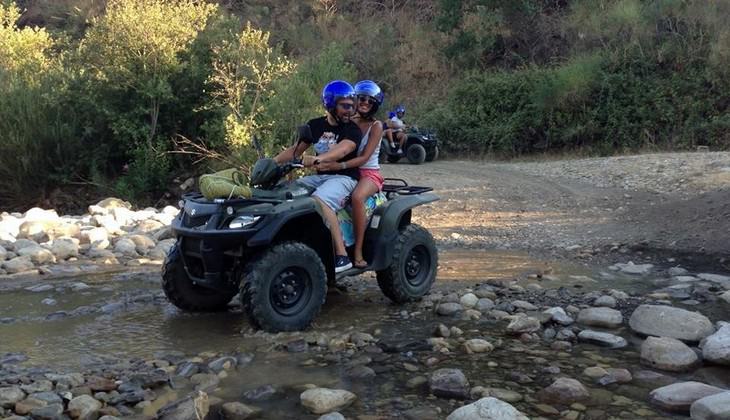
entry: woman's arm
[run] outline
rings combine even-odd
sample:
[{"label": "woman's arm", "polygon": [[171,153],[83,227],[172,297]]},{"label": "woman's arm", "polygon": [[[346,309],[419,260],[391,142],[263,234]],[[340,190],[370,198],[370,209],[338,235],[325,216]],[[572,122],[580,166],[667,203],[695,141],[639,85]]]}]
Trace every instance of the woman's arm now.
[{"label": "woman's arm", "polygon": [[370,157],[374,153],[375,149],[379,147],[383,132],[383,127],[381,121],[377,121],[371,126],[367,144],[361,155],[347,161],[347,167],[358,167],[367,162]]}]

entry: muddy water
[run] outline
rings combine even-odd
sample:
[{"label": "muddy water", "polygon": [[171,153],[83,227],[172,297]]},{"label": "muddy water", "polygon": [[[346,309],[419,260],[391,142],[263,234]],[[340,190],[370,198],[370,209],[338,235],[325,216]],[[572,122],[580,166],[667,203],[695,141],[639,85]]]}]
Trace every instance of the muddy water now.
[{"label": "muddy water", "polygon": [[[275,385],[278,393],[270,399],[252,403],[264,409],[266,418],[303,418],[298,396],[301,384],[313,383],[322,386],[350,389],[358,395],[359,402],[346,413],[390,413],[426,405],[437,407],[445,414],[462,404],[453,400],[426,400],[427,390],[406,388],[405,383],[416,375],[428,375],[429,370],[421,364],[425,352],[405,350],[391,354],[370,354],[378,376],[363,380],[348,378],[348,365],[315,352],[289,353],[281,345],[298,338],[297,334],[275,337],[253,333],[236,305],[226,312],[213,314],[185,314],[166,302],[159,289],[159,276],[156,272],[78,277],[46,282],[34,281],[0,293],[0,353],[20,353],[27,357],[26,364],[51,367],[60,370],[78,370],[120,359],[140,358],[149,360],[164,352],[179,351],[192,355],[204,352],[254,354],[254,363],[226,377],[216,395],[228,401],[242,400],[243,392],[267,385]],[[428,313],[421,313],[416,306],[400,307],[389,304],[379,291],[372,275],[352,281],[349,293],[329,293],[326,304],[311,331],[335,334],[350,331],[378,332],[377,339],[392,344],[418,342],[430,336],[436,322],[463,327],[468,338],[481,337],[497,344],[495,352],[469,356],[459,349],[442,358],[439,367],[459,367],[474,385],[507,388],[528,396],[548,385],[541,369],[550,366],[558,367],[567,376],[580,378],[584,368],[598,365],[640,370],[637,350],[606,350],[590,346],[577,348],[571,353],[554,352],[547,346],[524,345],[503,334],[504,328],[495,321],[484,319],[470,322],[437,319]],[[565,287],[586,290],[613,288],[629,291],[645,291],[652,287],[636,279],[585,267],[538,260],[513,252],[449,250],[441,252],[439,277],[435,289],[445,291],[457,289],[490,279],[518,279],[520,284],[538,283],[545,288]],[[620,417],[649,415],[656,412],[645,403],[651,385],[633,384],[591,389],[594,398],[585,405]],[[167,399],[184,394],[178,389],[145,409],[151,413]],[[520,410],[536,416],[534,404],[523,401],[513,404]],[[25,287],[50,284],[51,290],[33,293]],[[89,289],[73,291],[72,286],[81,280],[88,285]],[[419,366],[417,373],[403,370],[404,362]],[[723,377],[728,371],[701,373]],[[529,381],[514,372],[530,375]]]}]

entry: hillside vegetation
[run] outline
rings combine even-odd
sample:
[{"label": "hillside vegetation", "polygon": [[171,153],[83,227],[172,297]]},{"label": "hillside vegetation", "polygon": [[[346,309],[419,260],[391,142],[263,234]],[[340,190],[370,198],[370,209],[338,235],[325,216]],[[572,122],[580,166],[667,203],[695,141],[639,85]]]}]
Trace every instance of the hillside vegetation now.
[{"label": "hillside vegetation", "polygon": [[326,81],[337,78],[353,81],[365,78],[376,80],[386,91],[386,109],[403,102],[408,108],[406,122],[436,129],[447,153],[502,157],[579,150],[583,153],[606,154],[636,150],[677,150],[703,145],[725,150],[730,144],[730,2],[719,0],[391,0],[222,0],[215,2],[187,0],[2,0],[0,8],[0,209],[20,208],[53,196],[57,189],[75,185],[154,203],[176,173],[196,173],[230,165],[248,166],[259,154],[250,139],[256,133],[260,152],[270,155],[291,142],[295,125],[322,113],[318,95]]}]

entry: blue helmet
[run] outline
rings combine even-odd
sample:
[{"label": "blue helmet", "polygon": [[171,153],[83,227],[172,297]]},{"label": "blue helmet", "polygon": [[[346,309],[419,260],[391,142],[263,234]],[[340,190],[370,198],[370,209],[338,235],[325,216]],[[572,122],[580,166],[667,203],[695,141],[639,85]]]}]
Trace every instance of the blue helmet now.
[{"label": "blue helmet", "polygon": [[372,104],[371,109],[364,117],[369,117],[376,113],[379,107],[383,103],[384,99],[384,95],[380,87],[374,82],[370,80],[363,80],[356,83],[354,87],[355,93],[358,97],[361,95],[372,97],[376,102]]},{"label": "blue helmet", "polygon": [[393,118],[396,117],[396,113],[391,111],[390,113],[389,111],[388,118],[391,119]]},{"label": "blue helmet", "polygon": [[400,104],[395,107],[394,111],[396,114],[400,113],[405,114],[405,107],[402,105]]},{"label": "blue helmet", "polygon": [[335,80],[328,83],[324,88],[321,95],[322,103],[324,107],[332,116],[336,118],[335,109],[338,101],[345,98],[349,98],[355,100],[355,92],[352,86],[347,82],[340,80]]}]

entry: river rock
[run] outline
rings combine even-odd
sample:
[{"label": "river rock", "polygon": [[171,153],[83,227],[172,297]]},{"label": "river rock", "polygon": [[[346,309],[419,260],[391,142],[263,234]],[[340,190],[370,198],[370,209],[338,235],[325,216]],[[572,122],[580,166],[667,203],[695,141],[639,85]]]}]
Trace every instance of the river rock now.
[{"label": "river rock", "polygon": [[540,330],[541,324],[539,320],[535,318],[523,315],[518,315],[520,316],[515,316],[507,326],[506,328],[509,333],[515,334],[530,333],[535,332]]},{"label": "river rock", "polygon": [[35,268],[33,263],[30,258],[31,257],[24,256],[20,257],[16,257],[6,261],[2,262],[1,267],[10,274],[14,274],[29,271]]},{"label": "river rock", "polygon": [[261,411],[260,409],[238,402],[227,402],[222,405],[220,413],[223,420],[244,420],[256,417]]},{"label": "river rock", "polygon": [[690,272],[684,268],[677,266],[676,267],[672,267],[668,269],[668,274],[673,277],[676,276],[683,276],[688,274]]},{"label": "river rock", "polygon": [[94,205],[89,207],[89,213],[94,214],[94,210],[100,209],[104,212],[100,214],[108,214],[111,209],[116,208],[122,208],[131,209],[132,207],[131,203],[114,197],[109,197],[100,201]]},{"label": "river rock", "polygon": [[10,408],[14,407],[15,403],[25,398],[25,393],[20,387],[16,386],[12,386],[8,387],[4,387],[0,388],[0,407],[6,408]]},{"label": "river rock", "polygon": [[730,326],[724,326],[715,333],[704,339],[701,344],[703,358],[714,363],[725,365],[730,365]]},{"label": "river rock", "polygon": [[172,247],[176,244],[176,239],[166,239],[160,241],[157,245],[148,252],[147,256],[153,259],[164,260]]},{"label": "river rock", "polygon": [[489,352],[493,350],[494,346],[486,340],[482,339],[470,339],[465,342],[464,346],[468,354],[477,353]]},{"label": "river rock", "polygon": [[511,302],[512,305],[516,308],[521,309],[527,311],[534,311],[538,309],[536,306],[526,301],[520,300],[516,300]]},{"label": "river rock", "polygon": [[721,420],[730,419],[730,391],[726,391],[699,399],[692,404],[690,408],[690,415],[693,420]]},{"label": "river rock", "polygon": [[653,266],[652,264],[635,264],[631,261],[625,264],[621,263],[618,263],[614,265],[617,269],[624,273],[636,275],[643,275],[647,274],[652,270]]},{"label": "river rock", "polygon": [[650,402],[666,410],[676,412],[688,412],[692,404],[699,399],[724,392],[726,390],[698,382],[690,381],[684,382],[676,383],[655,389],[649,393]]},{"label": "river rock", "polygon": [[603,307],[614,308],[617,304],[617,302],[615,298],[611,296],[605,295],[599,297],[594,300],[593,305],[597,307]]},{"label": "river rock", "polygon": [[614,309],[602,307],[598,307],[596,308],[587,308],[580,311],[577,318],[577,321],[582,324],[592,326],[607,328],[615,328],[620,327],[623,321],[623,317],[620,311]]},{"label": "river rock", "polygon": [[701,273],[696,276],[703,280],[718,284],[722,286],[727,289],[730,289],[730,276],[714,274],[706,273]]},{"label": "river rock", "polygon": [[45,401],[30,397],[17,402],[15,405],[14,410],[16,414],[24,416],[30,414],[33,410],[47,406],[49,404]]},{"label": "river rock", "polygon": [[136,257],[140,255],[137,252],[136,244],[130,239],[124,237],[116,241],[114,248],[114,252],[121,254],[128,257]]},{"label": "river rock", "polygon": [[727,303],[730,304],[730,291],[726,291],[720,295],[720,299],[721,299]]},{"label": "river rock", "polygon": [[76,241],[70,238],[59,238],[53,240],[51,247],[51,251],[57,260],[66,260],[72,257],[78,257],[79,253],[79,246]]},{"label": "river rock", "polygon": [[68,403],[68,412],[71,417],[75,419],[86,420],[96,420],[99,416],[99,410],[102,406],[102,403],[87,395],[81,395],[74,398]]},{"label": "river rock", "polygon": [[30,413],[32,418],[35,420],[56,420],[60,418],[63,413],[63,405],[59,403],[54,404],[50,404],[43,407],[37,408],[32,409]]},{"label": "river rock", "polygon": [[442,303],[438,305],[437,310],[437,314],[445,316],[450,316],[456,314],[464,309],[462,305],[458,303],[450,302],[445,302],[447,303]]},{"label": "river rock", "polygon": [[477,303],[479,298],[474,294],[472,293],[468,293],[460,297],[459,303],[464,307],[467,308],[473,308],[476,304]]},{"label": "river rock", "polygon": [[[345,418],[341,413],[337,412],[333,412],[322,415],[316,420],[346,420],[346,416]],[[406,417],[408,417],[407,414]]]},{"label": "river rock", "polygon": [[574,323],[574,319],[568,315],[562,307],[552,307],[542,312],[552,315],[551,316],[551,320],[561,325],[565,326],[570,325]]},{"label": "river rock", "polygon": [[547,403],[552,404],[556,403],[560,404],[569,405],[576,402],[582,401],[590,397],[589,391],[577,380],[570,378],[557,378],[551,385],[537,393],[538,399]]},{"label": "river rock", "polygon": [[584,342],[610,348],[622,348],[627,345],[627,341],[622,337],[607,333],[590,330],[583,330],[578,335],[578,341]]},{"label": "river rock", "polygon": [[208,395],[202,391],[196,391],[181,399],[172,402],[164,406],[157,411],[156,418],[160,420],[203,420],[207,415],[210,409]]},{"label": "river rock", "polygon": [[145,235],[135,234],[124,236],[124,238],[131,240],[135,245],[136,252],[142,255],[146,255],[150,249],[154,248],[156,245],[155,241],[149,237]]},{"label": "river rock", "polygon": [[53,383],[48,380],[39,379],[29,384],[25,384],[20,386],[23,391],[29,394],[44,392],[53,391]]},{"label": "river rock", "polygon": [[663,370],[679,372],[688,370],[698,363],[698,358],[695,352],[682,342],[676,339],[668,337],[648,337],[641,346],[641,362],[651,367]]},{"label": "river rock", "polygon": [[492,299],[483,297],[478,300],[474,308],[475,309],[483,313],[485,313],[489,311],[494,308],[495,305]]},{"label": "river rock", "polygon": [[445,419],[449,420],[530,420],[508,403],[492,397],[485,397],[473,403],[466,405],[455,410]]},{"label": "river rock", "polygon": [[346,390],[322,388],[315,388],[304,391],[300,396],[301,404],[311,412],[315,414],[323,414],[344,409],[351,405],[357,398],[355,394]]},{"label": "river rock", "polygon": [[80,244],[90,244],[93,248],[102,249],[107,249],[110,245],[109,237],[109,233],[106,228],[100,227],[96,227],[91,229],[83,230],[80,233]]},{"label": "river rock", "polygon": [[661,305],[639,305],[630,317],[629,323],[630,327],[635,331],[644,335],[675,338],[683,341],[694,342],[698,341],[710,335],[714,332],[714,327],[708,318],[697,312],[692,312],[679,308]]},{"label": "river rock", "polygon": [[434,371],[429,380],[430,392],[438,397],[464,399],[468,397],[469,389],[469,383],[466,377],[460,369],[445,368]]},{"label": "river rock", "polygon": [[20,257],[24,256],[29,257],[34,264],[46,264],[55,262],[55,258],[52,252],[39,246],[35,247],[27,247],[22,249],[17,252]]},{"label": "river rock", "polygon": [[0,263],[5,260],[8,254],[8,252],[1,244],[0,246]]}]

